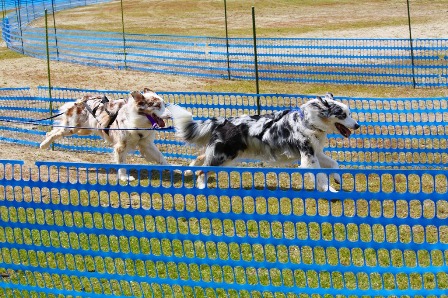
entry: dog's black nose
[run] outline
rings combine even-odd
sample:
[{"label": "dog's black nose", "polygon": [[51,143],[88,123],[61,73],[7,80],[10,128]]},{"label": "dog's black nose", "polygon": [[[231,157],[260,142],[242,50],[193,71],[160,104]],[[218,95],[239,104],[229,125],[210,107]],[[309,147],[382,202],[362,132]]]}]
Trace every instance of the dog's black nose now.
[{"label": "dog's black nose", "polygon": [[354,129],[355,130],[356,130],[361,126],[359,124],[355,124]]}]

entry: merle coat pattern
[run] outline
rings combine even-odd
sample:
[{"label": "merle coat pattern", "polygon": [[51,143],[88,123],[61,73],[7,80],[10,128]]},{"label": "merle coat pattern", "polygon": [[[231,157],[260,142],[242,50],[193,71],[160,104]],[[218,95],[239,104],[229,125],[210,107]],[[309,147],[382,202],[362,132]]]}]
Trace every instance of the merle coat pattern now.
[{"label": "merle coat pattern", "polygon": [[[40,144],[40,148],[45,149],[49,148],[51,143],[65,136],[69,136],[74,134],[81,135],[97,134],[106,140],[114,149],[114,159],[117,164],[125,164],[127,155],[131,151],[137,148],[146,160],[160,164],[167,165],[166,161],[162,154],[154,144],[156,133],[153,129],[155,122],[158,127],[164,127],[166,122],[162,121],[170,116],[169,112],[165,109],[165,104],[162,98],[146,87],[143,92],[134,91],[128,98],[108,101],[103,101],[103,96],[85,96],[77,101],[64,104],[59,110],[62,114],[59,118],[59,124],[46,134],[46,139]],[[122,168],[118,172],[120,180],[132,180],[135,178],[126,175],[126,170]]]},{"label": "merle coat pattern", "polygon": [[[327,133],[339,133],[345,137],[349,137],[351,133],[350,129],[358,129],[359,125],[351,116],[349,108],[341,102],[334,100],[333,95],[329,93],[323,98],[319,97],[309,101],[296,110],[286,110],[258,116],[250,116],[246,115],[232,118],[213,118],[203,121],[195,121],[190,113],[181,107],[173,105],[167,108],[171,111],[178,137],[185,141],[205,148],[205,153],[197,158],[191,165],[220,166],[229,164],[239,158],[257,158],[277,164],[284,164],[299,161],[302,168],[338,168],[339,166],[337,162],[324,154],[323,150],[327,142]],[[321,190],[328,190],[328,178],[324,175],[318,175],[317,188]],[[198,187],[205,188],[204,173],[198,177]],[[336,182],[341,178],[335,176]]]}]

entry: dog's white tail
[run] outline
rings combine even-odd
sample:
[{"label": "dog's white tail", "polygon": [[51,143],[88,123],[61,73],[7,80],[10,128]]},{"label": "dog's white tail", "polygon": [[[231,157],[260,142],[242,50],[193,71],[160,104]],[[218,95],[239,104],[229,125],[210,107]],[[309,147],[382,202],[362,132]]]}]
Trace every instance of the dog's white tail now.
[{"label": "dog's white tail", "polygon": [[211,135],[212,128],[213,124],[210,120],[204,121],[194,121],[191,113],[185,109],[177,105],[171,104],[167,108],[171,113],[176,131],[176,135],[183,140],[187,142],[197,144],[204,145],[208,142]]},{"label": "dog's white tail", "polygon": [[183,122],[191,122],[193,118],[192,114],[190,112],[183,108],[177,105],[172,104],[166,107],[171,113],[175,127],[182,125]]}]

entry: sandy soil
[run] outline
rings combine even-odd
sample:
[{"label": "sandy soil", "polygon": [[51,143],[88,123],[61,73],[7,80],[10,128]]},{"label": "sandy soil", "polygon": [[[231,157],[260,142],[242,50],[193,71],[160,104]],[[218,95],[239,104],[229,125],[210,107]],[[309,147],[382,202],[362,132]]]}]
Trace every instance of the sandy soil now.
[{"label": "sandy soil", "polygon": [[[118,71],[111,69],[85,66],[61,62],[56,62],[52,61],[50,65],[51,71],[51,80],[52,86],[69,87],[85,89],[118,90],[127,90],[142,89],[145,87],[149,87],[156,91],[177,90],[194,91],[203,89],[207,81],[192,77],[180,76],[171,76],[146,72]],[[12,59],[0,60],[0,88],[13,87],[27,87],[48,86],[47,67],[46,61],[29,57],[21,57]],[[4,42],[0,42],[0,48],[5,46]]]}]

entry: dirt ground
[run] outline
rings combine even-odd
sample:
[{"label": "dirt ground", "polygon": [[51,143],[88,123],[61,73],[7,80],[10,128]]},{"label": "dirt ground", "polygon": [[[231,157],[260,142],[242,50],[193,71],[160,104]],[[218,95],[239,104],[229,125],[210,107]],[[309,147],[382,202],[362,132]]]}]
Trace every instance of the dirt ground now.
[{"label": "dirt ground", "polygon": [[[304,9],[300,7],[300,19],[296,12],[291,11],[287,18],[267,14],[271,8],[267,6],[259,10],[259,19],[260,33],[273,34],[266,28],[279,27],[279,36],[310,37],[331,37],[408,38],[408,27],[402,21],[396,24],[385,21],[385,15],[389,15],[393,18],[399,14],[403,19],[403,3],[395,1],[375,1],[375,10],[370,10],[366,3],[361,1],[363,6],[357,6],[351,7],[357,11],[348,12],[347,4],[321,10],[318,14],[310,8]],[[120,71],[51,61],[51,80],[53,86],[68,87],[87,89],[120,90],[133,90],[148,87],[156,91],[215,91],[216,86],[223,83],[216,80],[182,76],[176,76],[134,71]],[[0,59],[0,84],[0,88],[13,87],[28,87],[47,86],[48,82],[46,61],[14,54],[7,59]],[[100,155],[96,154],[43,150],[14,144],[0,143],[0,159],[8,159],[23,160],[32,165],[36,161],[52,161],[95,162],[95,163],[110,162],[111,156],[107,154]],[[418,38],[444,38],[448,37],[448,28],[446,21],[448,14],[447,1],[434,1],[434,6],[430,10],[413,6],[413,12],[416,22],[413,28],[413,37]],[[85,18],[82,22],[88,26],[93,26],[91,22],[99,22],[97,18],[92,18],[90,13],[85,13],[86,8],[81,8],[79,13],[70,13],[78,18]],[[244,25],[237,14],[231,16],[229,27],[236,35]],[[359,23],[368,21],[375,14],[384,14],[379,20],[380,27],[367,29]],[[308,26],[308,30],[293,30],[286,34],[292,23],[299,22]],[[142,19],[151,21],[151,18],[132,18],[127,11],[127,26],[132,28],[133,24],[130,20],[136,20],[141,23]],[[358,26],[350,26],[344,23],[344,19],[352,17],[358,22]],[[326,22],[327,27],[321,30],[317,30],[311,25]],[[145,163],[140,157],[131,157],[128,163]],[[8,54],[4,42],[0,40],[0,58],[2,52]],[[286,14],[289,10],[284,7],[277,5],[275,9],[282,9]],[[440,94],[448,97],[448,90],[444,89]],[[72,19],[67,17],[67,26],[71,24]],[[154,13],[162,14],[162,9],[159,13],[154,5]],[[154,1],[161,5],[167,1]],[[396,9],[390,10],[391,2]],[[100,18],[107,22],[110,18]],[[334,28],[328,25],[335,22]],[[227,87],[231,89],[232,81]],[[58,22],[64,25],[59,17]],[[339,94],[341,95],[352,96],[351,94]],[[216,22],[214,18],[209,23]],[[155,23],[147,26],[156,26]],[[420,5],[417,1],[414,5]]]}]

